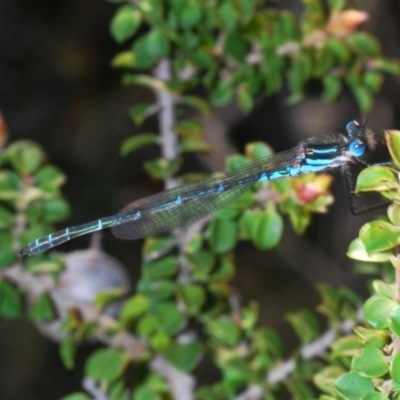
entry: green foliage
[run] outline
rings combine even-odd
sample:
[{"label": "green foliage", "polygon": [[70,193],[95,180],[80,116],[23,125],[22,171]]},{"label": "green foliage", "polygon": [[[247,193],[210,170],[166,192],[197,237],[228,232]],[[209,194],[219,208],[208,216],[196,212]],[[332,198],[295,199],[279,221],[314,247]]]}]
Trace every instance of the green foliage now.
[{"label": "green foliage", "polygon": [[[271,249],[280,243],[286,217],[297,233],[303,233],[309,224],[313,213],[325,212],[333,200],[328,189],[333,178],[327,175],[307,175],[294,179],[284,179],[256,184],[236,200],[196,227],[159,238],[147,238],[143,247],[142,275],[132,296],[124,300],[116,318],[101,313],[124,293],[118,289],[99,293],[92,305],[95,318],[86,318],[79,308],[69,308],[62,320],[60,355],[67,368],[73,368],[77,344],[84,339],[101,339],[109,346],[94,351],[86,362],[84,375],[95,382],[108,399],[132,398],[136,400],[173,398],[176,376],[190,379],[204,359],[212,363],[219,373],[214,383],[193,388],[196,399],[231,399],[248,390],[260,390],[259,398],[279,399],[283,392],[296,399],[316,398],[318,389],[322,400],[343,399],[375,400],[393,398],[400,389],[400,359],[397,352],[400,329],[400,310],[397,286],[376,280],[373,285],[375,293],[362,307],[367,326],[355,326],[353,334],[343,335],[345,321],[356,321],[360,299],[347,288],[337,289],[322,285],[317,288],[323,300],[317,309],[336,336],[329,352],[324,347],[318,355],[306,355],[323,333],[315,314],[306,310],[291,313],[286,317],[300,343],[287,363],[291,369],[286,375],[279,370],[284,352],[279,336],[271,330],[259,326],[259,311],[256,303],[238,305],[231,286],[236,266],[233,251],[240,240],[248,240],[259,249]],[[202,140],[202,124],[188,116],[188,108],[204,115],[211,115],[211,105],[224,105],[235,99],[244,111],[251,111],[256,95],[277,93],[286,83],[290,90],[289,103],[301,102],[311,80],[320,80],[323,86],[322,99],[331,103],[339,96],[344,85],[350,87],[362,111],[369,110],[383,82],[383,73],[400,74],[399,64],[384,57],[379,44],[371,35],[352,29],[344,33],[332,28],[331,20],[345,9],[345,0],[329,0],[326,6],[320,0],[304,0],[304,12],[299,24],[290,12],[269,8],[263,1],[233,0],[212,1],[188,0],[126,2],[117,0],[120,4],[111,23],[111,35],[127,48],[114,58],[111,65],[129,70],[123,76],[123,84],[144,86],[156,94],[157,103],[141,103],[132,107],[129,116],[138,127],[154,116],[158,116],[161,134],[143,133],[124,141],[120,154],[125,155],[150,145],[160,146],[163,151],[160,158],[146,161],[144,168],[152,178],[171,182],[179,172],[186,152],[207,153],[211,150]],[[21,140],[5,148],[0,155],[0,269],[5,270],[17,262],[15,249],[52,231],[51,224],[65,218],[70,209],[59,193],[65,177],[56,167],[46,164],[46,155],[36,143]],[[374,221],[362,227],[359,237],[350,245],[348,255],[360,261],[390,262],[398,272],[400,265],[396,252],[400,241],[400,220],[398,167],[376,166],[362,171],[357,184],[357,192],[378,191],[394,203],[388,209],[388,221]],[[7,318],[19,318],[23,312],[22,290],[5,278],[0,281],[0,314]],[[245,154],[228,157],[226,165],[227,172],[272,155],[272,149],[259,142],[246,145]],[[25,272],[31,274],[51,274],[55,279],[62,268],[62,259],[54,255],[36,255],[25,262]],[[56,316],[51,295],[44,292],[30,306],[29,315],[36,322],[50,321]],[[392,131],[385,134],[394,163],[400,164],[400,133]],[[190,94],[200,85],[206,90],[207,100]],[[84,393],[74,393],[63,400],[88,399]],[[180,178],[185,182],[194,182],[199,175],[187,174]],[[173,153],[166,155],[167,139],[172,143]],[[160,369],[154,366],[161,360],[168,366]],[[163,118],[167,112],[173,113],[167,123]]]}]

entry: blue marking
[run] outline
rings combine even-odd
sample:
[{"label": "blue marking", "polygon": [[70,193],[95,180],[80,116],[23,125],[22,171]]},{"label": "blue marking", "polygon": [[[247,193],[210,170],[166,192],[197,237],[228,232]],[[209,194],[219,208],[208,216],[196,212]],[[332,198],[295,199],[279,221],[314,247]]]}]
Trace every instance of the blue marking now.
[{"label": "blue marking", "polygon": [[288,168],[288,169],[276,171],[268,174],[267,180],[274,180],[279,179],[285,177],[286,177],[289,175],[291,175],[290,170],[290,168]]},{"label": "blue marking", "polygon": [[35,245],[38,249],[39,245],[39,239],[36,239],[35,241]]},{"label": "blue marking", "polygon": [[[317,172],[326,169],[326,164],[322,165],[307,165],[307,164],[301,166],[301,171],[297,170],[297,175],[307,173]],[[329,164],[331,164],[330,162]],[[295,176],[294,174],[293,176]]]},{"label": "blue marking", "polygon": [[68,239],[70,239],[69,230],[69,228],[66,228],[65,232]]},{"label": "blue marking", "polygon": [[224,185],[222,184],[221,183],[218,187],[217,191],[218,193],[222,193],[224,190]]},{"label": "blue marking", "polygon": [[307,165],[323,166],[327,166],[331,164],[333,160],[331,159],[325,160],[327,159],[310,158],[306,158],[305,162],[306,160]]},{"label": "blue marking", "polygon": [[101,230],[102,228],[102,223],[101,219],[99,219],[97,225],[98,230]]},{"label": "blue marking", "polygon": [[268,177],[266,173],[264,171],[260,176],[259,181],[261,182],[269,179],[268,178]]},{"label": "blue marking", "polygon": [[328,154],[337,153],[337,148],[335,147],[331,147],[329,148],[323,148],[313,149],[313,153],[316,154]]},{"label": "blue marking", "polygon": [[48,240],[50,247],[53,247],[52,238],[52,234],[49,234],[48,236]]},{"label": "blue marking", "polygon": [[183,204],[182,203],[182,199],[181,195],[179,195],[176,200],[176,204],[179,205]]}]

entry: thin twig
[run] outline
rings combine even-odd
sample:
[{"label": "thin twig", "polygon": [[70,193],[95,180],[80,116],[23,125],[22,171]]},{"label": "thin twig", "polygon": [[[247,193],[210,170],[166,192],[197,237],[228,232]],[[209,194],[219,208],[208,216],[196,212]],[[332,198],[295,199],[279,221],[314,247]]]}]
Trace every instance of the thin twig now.
[{"label": "thin twig", "polygon": [[[176,158],[179,155],[178,150],[178,142],[177,137],[174,131],[174,127],[176,123],[176,119],[174,105],[174,101],[170,93],[165,90],[154,90],[159,108],[158,114],[160,135],[161,148],[162,156],[169,160]],[[156,78],[165,82],[169,82],[172,78],[171,71],[171,63],[169,59],[162,59],[157,65],[154,72]],[[165,181],[165,188],[168,189],[175,187],[177,184],[177,179],[170,178]]]}]

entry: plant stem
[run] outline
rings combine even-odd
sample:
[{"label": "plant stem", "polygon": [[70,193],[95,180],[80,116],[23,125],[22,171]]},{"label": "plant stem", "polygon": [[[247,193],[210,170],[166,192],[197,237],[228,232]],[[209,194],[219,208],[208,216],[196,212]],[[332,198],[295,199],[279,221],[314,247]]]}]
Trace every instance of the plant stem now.
[{"label": "plant stem", "polygon": [[[176,158],[179,154],[177,136],[173,129],[176,123],[175,108],[175,103],[171,93],[165,90],[156,90],[155,93],[159,107],[158,117],[159,121],[159,125],[161,146],[162,157],[169,160]],[[169,59],[162,59],[157,65],[154,71],[155,77],[165,82],[169,82],[172,76],[171,71],[171,63]],[[170,189],[178,185],[178,179],[170,178],[165,181],[165,189]]]}]

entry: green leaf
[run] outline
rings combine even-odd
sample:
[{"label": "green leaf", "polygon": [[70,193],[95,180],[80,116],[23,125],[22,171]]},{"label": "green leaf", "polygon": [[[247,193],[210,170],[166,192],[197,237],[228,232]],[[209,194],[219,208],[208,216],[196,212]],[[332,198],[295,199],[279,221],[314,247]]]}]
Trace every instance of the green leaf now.
[{"label": "green leaf", "polygon": [[193,152],[209,154],[211,153],[211,147],[206,143],[200,140],[196,139],[188,139],[184,138],[179,141],[179,148],[182,153],[188,153]]},{"label": "green leaf", "polygon": [[201,343],[197,341],[195,341],[188,343],[179,343],[173,342],[164,353],[166,360],[179,370],[185,373],[191,372],[197,365],[201,359],[202,353],[202,347]]},{"label": "green leaf", "polygon": [[134,43],[132,50],[136,61],[137,68],[141,68],[146,69],[154,65],[156,61],[168,55],[169,49],[169,42],[165,34],[159,30],[153,30],[142,36]]},{"label": "green leaf", "polygon": [[285,11],[280,11],[277,15],[277,19],[276,23],[277,27],[279,24],[279,29],[282,33],[282,40],[288,42],[292,41],[296,41],[296,42],[301,40],[299,28],[298,24],[295,19],[293,13]]},{"label": "green leaf", "polygon": [[385,138],[392,160],[398,165],[400,165],[400,131],[394,130],[385,130]]},{"label": "green leaf", "polygon": [[183,103],[191,106],[206,116],[210,116],[212,112],[212,110],[210,106],[207,101],[199,97],[195,96],[182,96],[179,100]]},{"label": "green leaf", "polygon": [[186,120],[179,121],[174,127],[175,132],[182,137],[187,138],[195,139],[199,139],[202,132],[202,124],[198,121],[197,120],[185,119]]},{"label": "green leaf", "polygon": [[184,247],[185,254],[194,254],[198,252],[201,248],[203,243],[203,236],[199,233],[193,234],[189,241],[185,244],[185,249]]},{"label": "green leaf", "polygon": [[141,23],[141,14],[135,6],[127,4],[119,7],[114,16],[111,22],[110,28],[111,34],[117,42],[121,43],[128,38],[134,35],[138,29]]},{"label": "green leaf", "polygon": [[141,386],[134,390],[134,394],[133,395],[132,400],[157,400],[161,397],[159,397],[159,393],[155,390],[151,388],[145,386]]},{"label": "green leaf", "polygon": [[386,297],[390,299],[395,299],[396,288],[394,283],[388,283],[377,279],[373,281],[373,288],[376,294]]},{"label": "green leaf", "polygon": [[172,247],[174,246],[175,242],[171,237],[167,235],[167,236],[147,238],[142,249],[143,253],[145,259],[150,260],[160,257],[160,254],[167,254]]},{"label": "green leaf", "polygon": [[189,29],[193,27],[198,24],[202,16],[202,10],[198,1],[190,1],[184,2],[178,10],[178,17],[180,24],[183,29]]},{"label": "green leaf", "polygon": [[335,66],[335,58],[332,52],[331,52],[325,48],[322,48],[316,53],[313,67],[313,74],[319,77],[323,77],[331,73]]},{"label": "green leaf", "polygon": [[43,201],[43,219],[44,221],[52,223],[64,220],[70,213],[70,209],[68,203],[64,199],[58,198],[60,199],[51,199]]},{"label": "green leaf", "polygon": [[399,244],[400,240],[400,227],[395,226],[388,222],[384,221],[375,221],[366,224],[360,229],[359,236],[363,243],[367,252],[375,252],[387,250],[391,249]]},{"label": "green leaf", "polygon": [[170,89],[166,82],[148,75],[142,74],[132,74],[124,74],[122,81],[123,85],[127,86],[132,85],[137,85],[141,86],[157,91],[167,91],[172,94],[174,94]]},{"label": "green leaf", "polygon": [[43,224],[37,224],[35,225],[30,227],[24,231],[20,238],[21,244],[25,246],[26,245],[31,242],[40,237],[42,237],[49,233],[48,230],[48,226]]},{"label": "green leaf", "polygon": [[356,238],[358,239],[353,240],[349,246],[348,252],[346,253],[348,257],[357,260],[361,261],[374,262],[384,262],[389,260],[392,254],[391,251],[372,253],[368,253],[365,246],[363,242],[360,238]]},{"label": "green leaf", "polygon": [[211,247],[216,254],[222,254],[232,250],[235,246],[237,241],[237,226],[236,222],[229,220],[225,219],[221,219],[215,218],[209,226],[209,236],[208,240]]},{"label": "green leaf", "polygon": [[114,68],[129,68],[133,69],[136,65],[134,53],[131,50],[128,50],[117,53],[111,61],[111,66]]},{"label": "green leaf", "polygon": [[222,29],[227,31],[231,31],[232,30],[236,27],[237,19],[236,12],[233,5],[233,2],[229,1],[230,0],[225,0],[222,4],[217,11],[221,25]]},{"label": "green leaf", "polygon": [[323,83],[323,90],[322,97],[325,102],[334,102],[338,97],[340,93],[342,88],[342,84],[341,80],[337,77],[333,75],[326,75],[328,76],[324,76],[322,81]]},{"label": "green leaf", "polygon": [[124,288],[120,287],[114,287],[116,288],[111,288],[97,293],[95,298],[94,303],[98,311],[102,310],[112,303],[119,299],[121,299],[122,296],[126,294],[126,290]]},{"label": "green leaf", "polygon": [[292,64],[291,68],[288,72],[288,81],[291,92],[298,96],[300,96],[299,101],[303,93],[304,89],[304,85],[307,80],[311,78],[312,72],[312,59],[308,54],[304,53],[305,54],[299,54],[292,60]]},{"label": "green leaf", "polygon": [[386,333],[371,328],[367,328],[360,326],[354,328],[354,331],[356,335],[362,339],[362,343],[365,345],[370,345],[378,348],[382,348],[385,345],[386,341]]},{"label": "green leaf", "polygon": [[216,259],[214,254],[209,251],[204,250],[200,250],[199,252],[192,254],[187,254],[186,259],[189,265],[195,273],[196,278],[203,279],[207,277],[212,270],[215,265]]},{"label": "green leaf", "polygon": [[231,101],[233,96],[233,91],[229,83],[225,80],[220,80],[216,86],[212,91],[210,95],[210,99],[211,103],[217,106],[220,106],[225,105]]},{"label": "green leaf", "polygon": [[163,4],[164,3],[159,0],[141,0],[138,4],[144,15],[151,20],[161,20],[163,17]]},{"label": "green leaf", "polygon": [[273,248],[279,243],[283,233],[283,219],[281,215],[274,210],[260,213],[259,218],[257,222],[252,231],[252,235],[251,236],[254,243],[257,247],[264,250]]},{"label": "green leaf", "polygon": [[317,387],[320,390],[333,396],[335,393],[333,389],[333,384],[336,379],[344,372],[343,369],[337,366],[328,366],[319,371],[315,374],[313,378],[313,382]]},{"label": "green leaf", "polygon": [[11,246],[7,247],[1,245],[0,250],[0,268],[9,267],[13,264],[12,263],[16,260],[16,253]]},{"label": "green leaf", "polygon": [[159,141],[158,135],[157,134],[149,133],[143,133],[145,134],[140,134],[130,138],[126,139],[123,143],[121,149],[121,156],[125,156],[130,153],[146,146],[153,144],[157,144]]},{"label": "green leaf", "polygon": [[352,357],[357,354],[358,354],[362,346],[361,339],[354,335],[342,337],[335,341],[332,345],[332,351],[330,356],[334,359],[344,357]]},{"label": "green leaf", "polygon": [[62,272],[64,267],[65,261],[63,257],[56,254],[41,254],[31,257],[26,261],[25,266],[26,270],[33,274],[51,274],[56,275]]},{"label": "green leaf", "polygon": [[205,289],[201,286],[197,284],[182,284],[177,286],[177,293],[178,297],[182,302],[186,308],[189,314],[196,315],[200,312],[201,308],[205,302],[206,298],[206,294]]},{"label": "green leaf", "polygon": [[263,142],[254,142],[247,144],[245,148],[245,152],[246,156],[250,158],[252,161],[261,160],[271,156],[274,152],[270,146]]},{"label": "green leaf", "polygon": [[236,31],[231,31],[226,37],[223,46],[223,51],[226,56],[231,57],[239,62],[243,62],[248,52],[250,47],[248,42],[246,41],[244,36],[242,32]]},{"label": "green leaf", "polygon": [[399,187],[397,180],[394,174],[390,168],[383,166],[371,166],[361,171],[357,179],[356,190],[357,193],[361,192],[378,191],[378,192],[383,191],[394,189],[398,189]]},{"label": "green leaf", "polygon": [[226,346],[231,347],[237,344],[240,338],[240,330],[231,320],[226,317],[220,317],[217,319],[209,321],[206,325],[206,331],[211,338],[216,341]]},{"label": "green leaf", "polygon": [[159,329],[164,333],[168,335],[172,335],[178,333],[185,321],[185,318],[183,314],[176,306],[176,304],[170,303],[162,303],[164,304],[154,303],[151,308],[151,313],[154,317],[157,323]]},{"label": "green leaf", "polygon": [[22,313],[22,304],[20,295],[18,289],[11,284],[6,281],[2,280],[0,282],[0,313],[3,317],[11,319],[15,319],[20,317]]},{"label": "green leaf", "polygon": [[389,400],[389,398],[385,396],[380,393],[376,392],[368,392],[370,393],[366,393],[360,400]]},{"label": "green leaf", "polygon": [[168,159],[162,158],[145,162],[143,166],[147,173],[154,179],[164,180],[172,177],[178,170],[182,161],[180,157],[172,159]]},{"label": "green leaf", "polygon": [[248,85],[244,84],[243,84],[238,87],[237,92],[237,100],[239,105],[243,111],[248,112],[252,110],[254,106],[254,99],[253,95],[250,90]]},{"label": "green leaf", "polygon": [[157,331],[156,333],[152,335],[150,339],[150,343],[151,349],[157,352],[162,352],[166,350],[169,345],[170,345],[172,340],[169,334],[166,333],[161,331]]},{"label": "green leaf", "polygon": [[235,272],[235,265],[232,259],[229,254],[219,258],[218,261],[209,278],[209,282],[227,281],[233,279]]},{"label": "green leaf", "polygon": [[74,368],[75,364],[74,359],[76,352],[76,343],[72,338],[68,337],[66,337],[61,343],[59,351],[60,351],[60,355],[64,365],[67,369],[71,370]]},{"label": "green leaf", "polygon": [[20,186],[21,180],[17,174],[13,171],[0,171],[0,200],[5,201],[15,201],[19,198],[20,194]]},{"label": "green leaf", "polygon": [[228,171],[232,171],[238,168],[240,168],[248,164],[250,162],[249,161],[246,157],[242,155],[237,154],[228,157],[226,163],[226,170]]},{"label": "green leaf", "polygon": [[15,222],[14,218],[14,214],[8,209],[7,208],[0,205],[0,229],[9,229],[13,226]]},{"label": "green leaf", "polygon": [[389,369],[389,366],[385,356],[384,355],[381,350],[373,346],[368,345],[362,348],[361,354],[354,356],[352,360],[351,366],[352,372],[354,372],[361,376],[372,378],[376,378],[381,376],[387,373]]},{"label": "green leaf", "polygon": [[137,294],[125,302],[120,312],[120,318],[121,322],[125,325],[129,325],[133,321],[137,319],[150,309],[150,302],[148,298],[140,294]]},{"label": "green leaf", "polygon": [[[168,393],[170,389],[167,384],[165,379],[159,375],[155,373],[150,372],[146,374],[144,382],[138,386],[134,393],[133,397],[128,397],[129,399],[136,400],[160,400],[164,397],[162,393]],[[141,382],[144,380],[142,378]],[[123,400],[122,398],[119,400]]]},{"label": "green leaf", "polygon": [[154,280],[166,278],[173,276],[178,272],[178,265],[176,259],[172,256],[167,256],[157,260],[144,263],[142,266],[143,274],[144,279],[150,279]]},{"label": "green leaf", "polygon": [[372,108],[374,97],[373,99],[373,95],[369,89],[363,86],[359,85],[352,85],[351,87],[353,94],[355,97],[359,107],[360,107],[361,111],[368,111]]},{"label": "green leaf", "polygon": [[351,46],[354,52],[361,57],[374,57],[379,56],[381,52],[380,45],[376,38],[369,34],[364,32],[356,32],[347,38],[348,42]]},{"label": "green leaf", "polygon": [[364,316],[367,322],[373,327],[377,329],[384,329],[388,327],[390,322],[390,315],[392,311],[397,305],[396,301],[378,295],[374,295],[366,301],[363,307]]},{"label": "green leaf", "polygon": [[39,322],[43,322],[50,321],[55,319],[56,315],[52,300],[48,293],[44,292],[36,299],[30,308],[29,313],[30,318],[34,321]]},{"label": "green leaf", "polygon": [[395,306],[391,311],[389,317],[390,318],[389,325],[389,329],[398,337],[400,337],[400,306]]},{"label": "green leaf", "polygon": [[395,60],[389,60],[382,58],[376,58],[374,61],[374,67],[378,70],[380,70],[389,74],[398,75],[400,74],[400,62]]},{"label": "green leaf", "polygon": [[251,382],[254,378],[254,373],[248,363],[245,359],[237,357],[229,360],[229,361],[224,363],[223,367],[224,379],[224,386],[231,390],[237,390],[244,386],[247,382]]},{"label": "green leaf", "polygon": [[145,314],[144,316],[140,318],[137,324],[137,328],[136,329],[139,336],[143,338],[147,338],[154,333],[157,329],[157,322],[154,316],[149,314]]},{"label": "green leaf", "polygon": [[311,341],[319,335],[319,326],[318,322],[316,318],[312,312],[308,310],[304,310],[293,313],[288,313],[285,318],[289,322],[299,338],[302,343],[307,343]]},{"label": "green leaf", "polygon": [[[133,106],[130,110],[130,116],[136,125],[141,125],[147,117],[152,116],[150,115],[154,114],[157,109],[155,105],[151,103],[143,103]],[[153,134],[147,134],[150,135],[155,135]]]},{"label": "green leaf", "polygon": [[400,384],[400,353],[395,353],[390,366],[390,375],[394,382],[398,385]]},{"label": "green leaf", "polygon": [[349,373],[345,373],[336,380],[334,385],[337,392],[342,397],[347,400],[358,400],[364,395],[370,392],[374,391],[374,386],[370,379],[362,377],[357,374],[351,372]]},{"label": "green leaf", "polygon": [[291,394],[293,398],[301,400],[307,400],[312,398],[314,394],[310,387],[305,383],[298,381],[293,380],[287,384],[288,389]]},{"label": "green leaf", "polygon": [[245,23],[247,23],[251,21],[254,15],[255,11],[255,5],[252,1],[244,0],[237,0],[236,3],[237,8],[238,6],[238,10],[239,18]]},{"label": "green leaf", "polygon": [[326,49],[333,54],[335,58],[339,61],[340,64],[345,64],[350,60],[351,56],[351,54],[347,46],[341,40],[333,38],[329,38],[326,42]]},{"label": "green leaf", "polygon": [[57,168],[53,166],[44,166],[38,170],[38,171],[35,175],[35,179],[37,183],[37,186],[46,191],[59,189],[66,181],[66,176]]},{"label": "green leaf", "polygon": [[174,293],[175,289],[175,282],[167,280],[159,280],[141,279],[137,285],[137,292],[155,301],[171,299]]},{"label": "green leaf", "polygon": [[383,73],[376,71],[366,71],[363,77],[364,81],[364,84],[375,94],[379,92],[383,83],[384,78]]},{"label": "green leaf", "polygon": [[36,171],[42,163],[44,159],[44,154],[42,150],[36,143],[28,141],[19,141],[15,142],[9,146],[8,151],[10,161],[14,168],[20,173],[32,173]]},{"label": "green leaf", "polygon": [[110,383],[122,375],[129,363],[129,356],[119,349],[100,349],[93,353],[89,358],[85,365],[85,376],[91,377],[97,381],[102,382]]}]

